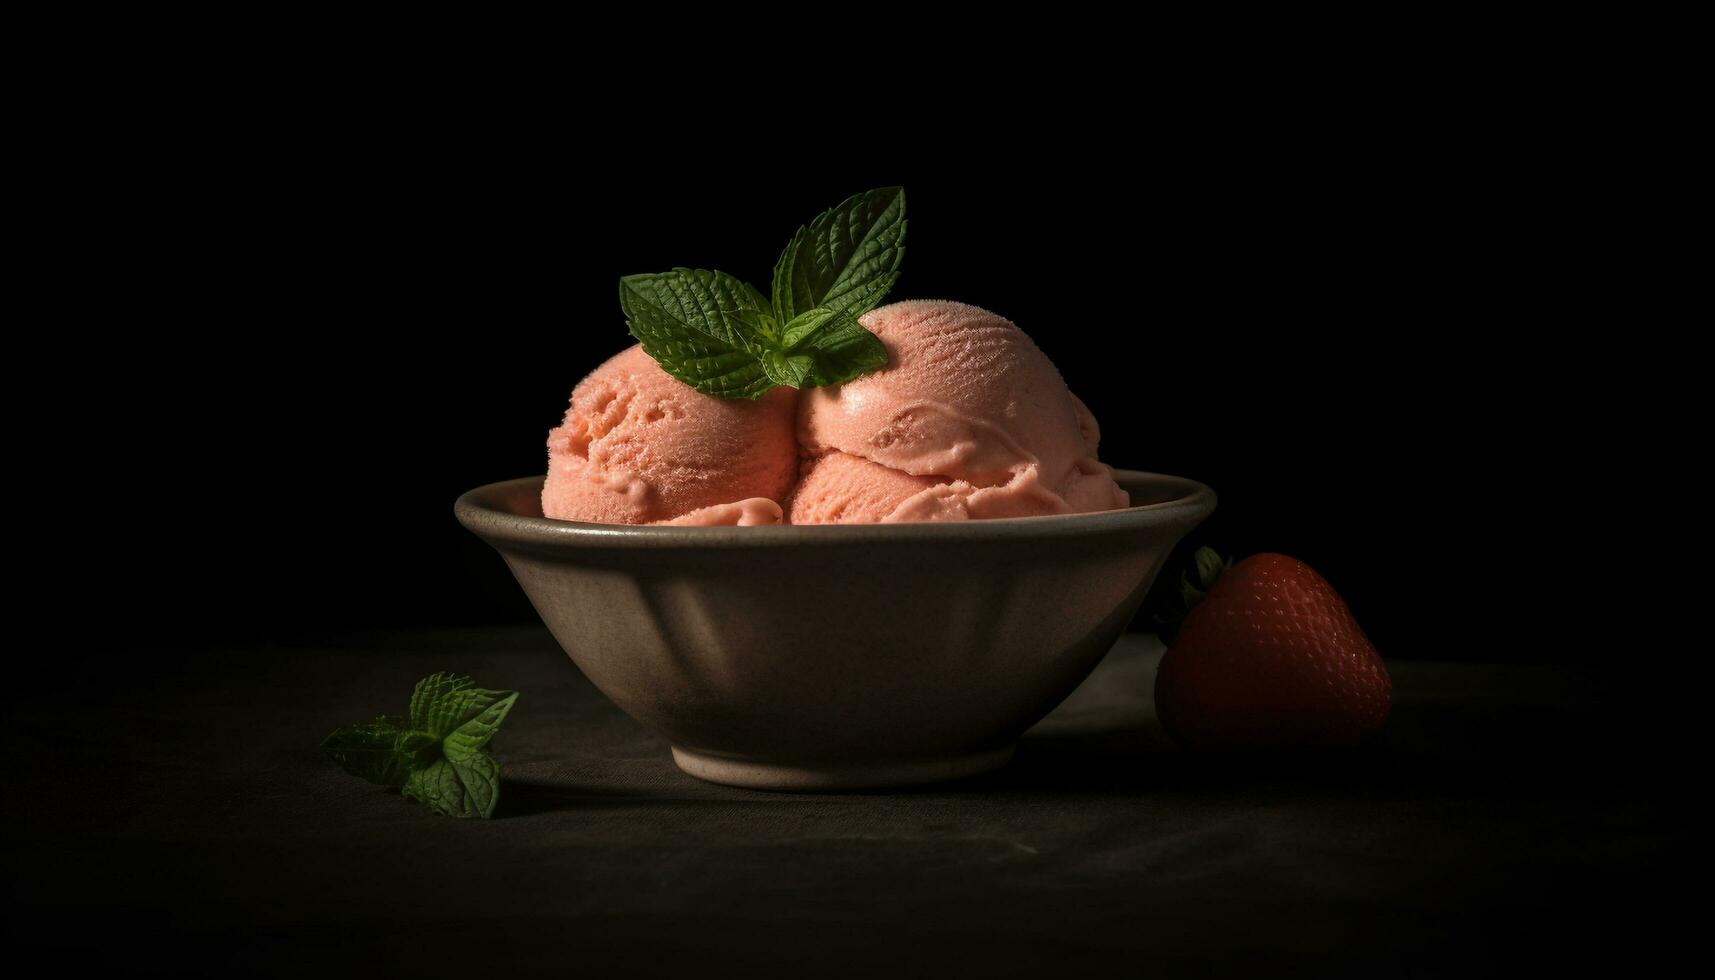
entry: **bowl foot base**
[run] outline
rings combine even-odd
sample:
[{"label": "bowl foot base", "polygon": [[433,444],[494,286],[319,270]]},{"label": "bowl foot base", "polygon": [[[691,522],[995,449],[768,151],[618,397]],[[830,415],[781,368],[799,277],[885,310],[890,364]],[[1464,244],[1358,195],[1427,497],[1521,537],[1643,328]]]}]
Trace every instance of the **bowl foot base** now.
[{"label": "bowl foot base", "polygon": [[1000,748],[960,755],[911,760],[826,765],[781,764],[738,758],[707,755],[673,746],[672,753],[677,766],[687,774],[709,782],[744,788],[789,791],[833,791],[890,788],[946,781],[985,773],[1005,766],[1013,757],[1016,746],[1009,744]]}]

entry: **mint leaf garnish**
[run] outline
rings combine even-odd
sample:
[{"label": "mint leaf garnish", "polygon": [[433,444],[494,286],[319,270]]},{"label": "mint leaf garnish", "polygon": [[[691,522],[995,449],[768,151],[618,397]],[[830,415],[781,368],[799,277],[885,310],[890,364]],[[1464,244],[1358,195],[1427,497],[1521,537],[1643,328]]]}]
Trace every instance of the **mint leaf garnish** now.
[{"label": "mint leaf garnish", "polygon": [[441,758],[425,768],[411,772],[402,790],[403,796],[425,804],[445,815],[462,818],[490,819],[498,799],[499,767],[486,752],[479,752],[465,759]]},{"label": "mint leaf garnish", "polygon": [[808,382],[815,374],[815,366],[813,358],[806,354],[791,355],[778,351],[769,351],[764,356],[762,363],[765,375],[773,384],[801,388],[809,386]]},{"label": "mint leaf garnish", "polygon": [[775,267],[772,300],[748,284],[718,271],[677,268],[667,273],[623,277],[619,298],[631,333],[665,371],[699,391],[722,398],[756,399],[778,384],[801,388],[843,383],[887,364],[886,348],[856,318],[879,303],[897,278],[906,227],[903,190],[894,186],[854,196],[801,227]]},{"label": "mint leaf garnish", "polygon": [[517,700],[518,692],[502,692],[482,691],[483,696],[490,698],[476,713],[470,716],[445,736],[442,742],[444,754],[451,759],[466,759],[482,753]]},{"label": "mint leaf garnish", "polygon": [[875,306],[896,281],[904,250],[903,243],[907,225],[903,187],[887,187],[855,195],[801,227],[777,262],[773,279],[773,310],[777,319],[784,322],[816,307],[848,311],[855,318]]},{"label": "mint leaf garnish", "polygon": [[801,314],[785,326],[784,341],[789,351],[808,357],[812,368],[809,382],[813,387],[840,384],[886,365],[887,353],[879,339],[862,326],[851,311],[815,308]]},{"label": "mint leaf garnish", "polygon": [[416,684],[406,718],[382,716],[372,723],[336,729],[321,746],[345,771],[377,784],[400,788],[405,797],[425,803],[438,812],[455,817],[491,818],[498,797],[499,767],[486,748],[518,698],[517,692],[479,689],[466,677],[437,672]]},{"label": "mint leaf garnish", "polygon": [[760,364],[761,356],[774,345],[760,321],[763,315],[755,289],[718,271],[677,268],[665,274],[624,276],[620,282],[620,304],[628,319],[629,331],[665,371],[701,392],[723,398],[757,398],[773,386]]},{"label": "mint leaf garnish", "polygon": [[491,691],[475,687],[468,677],[437,673],[419,682],[412,698],[410,724],[416,730],[425,732],[438,739],[444,738],[490,710],[499,700],[508,702],[498,716],[502,719],[516,697],[516,693]]}]

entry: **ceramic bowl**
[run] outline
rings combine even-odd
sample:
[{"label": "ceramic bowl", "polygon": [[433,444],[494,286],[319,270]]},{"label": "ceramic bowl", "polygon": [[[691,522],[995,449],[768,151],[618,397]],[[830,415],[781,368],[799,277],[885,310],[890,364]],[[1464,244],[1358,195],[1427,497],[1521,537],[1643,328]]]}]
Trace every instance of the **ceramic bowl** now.
[{"label": "ceramic bowl", "polygon": [[497,549],[561,646],[595,685],[633,718],[666,739],[681,770],[708,781],[752,788],[804,790],[896,787],[973,775],[1005,765],[1019,736],[1066,697],[1091,671],[1127,625],[1177,541],[1215,509],[1215,493],[1190,479],[1132,471],[1114,471],[1135,504],[1128,509],[1090,514],[945,523],[706,528],[608,525],[543,519],[540,511],[541,476],[482,486],[459,497],[454,509],[461,523]]}]

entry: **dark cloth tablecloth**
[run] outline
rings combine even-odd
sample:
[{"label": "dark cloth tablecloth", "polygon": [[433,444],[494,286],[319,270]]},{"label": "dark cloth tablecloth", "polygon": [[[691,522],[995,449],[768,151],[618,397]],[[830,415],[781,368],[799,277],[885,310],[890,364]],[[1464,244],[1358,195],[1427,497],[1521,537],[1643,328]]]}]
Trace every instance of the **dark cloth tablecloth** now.
[{"label": "dark cloth tablecloth", "polygon": [[[690,970],[759,975],[1461,975],[1646,965],[1692,934],[1689,782],[1648,705],[1593,668],[1392,662],[1397,707],[1382,737],[1361,751],[1307,758],[1209,761],[1178,752],[1156,726],[1149,696],[1160,648],[1153,637],[1127,636],[1083,687],[1024,740],[1014,765],[991,776],[909,792],[827,795],[758,793],[701,783],[674,768],[666,746],[601,697],[539,628],[369,635],[191,653],[138,653],[83,684],[69,664],[51,690],[14,691],[8,713],[5,863],[8,960],[57,972],[284,974],[647,975]],[[524,692],[494,748],[506,772],[498,818],[490,822],[447,820],[340,772],[316,748],[334,726],[402,710],[414,681],[437,668],[469,673],[481,684]]]}]

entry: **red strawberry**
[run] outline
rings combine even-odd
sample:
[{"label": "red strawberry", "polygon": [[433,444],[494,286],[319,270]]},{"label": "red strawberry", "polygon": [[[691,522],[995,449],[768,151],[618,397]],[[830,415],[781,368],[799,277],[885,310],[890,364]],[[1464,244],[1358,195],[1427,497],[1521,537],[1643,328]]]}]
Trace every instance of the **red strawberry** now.
[{"label": "red strawberry", "polygon": [[1352,744],[1378,731],[1390,709],[1391,683],[1383,662],[1341,598],[1323,578],[1302,562],[1280,554],[1260,553],[1223,570],[1213,553],[1198,553],[1198,569],[1214,584],[1185,618],[1159,667],[1155,687],[1156,712],[1167,731],[1190,749],[1224,751]]}]

